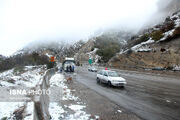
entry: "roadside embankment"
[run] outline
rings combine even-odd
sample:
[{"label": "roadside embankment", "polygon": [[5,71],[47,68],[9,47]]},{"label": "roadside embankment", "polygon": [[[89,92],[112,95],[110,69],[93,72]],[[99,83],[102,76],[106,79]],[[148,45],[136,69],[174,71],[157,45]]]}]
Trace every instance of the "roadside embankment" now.
[{"label": "roadside embankment", "polygon": [[[48,120],[50,119],[49,110],[48,112],[49,104],[49,98],[48,93],[47,95],[45,91],[45,94],[42,94],[38,96],[34,96],[33,100],[35,104],[34,105],[34,120]],[[50,69],[48,70],[47,70],[44,76],[42,81],[37,85],[36,90],[47,91],[50,85],[49,83],[50,83],[49,81],[53,74],[54,76],[55,72],[55,69]]]}]

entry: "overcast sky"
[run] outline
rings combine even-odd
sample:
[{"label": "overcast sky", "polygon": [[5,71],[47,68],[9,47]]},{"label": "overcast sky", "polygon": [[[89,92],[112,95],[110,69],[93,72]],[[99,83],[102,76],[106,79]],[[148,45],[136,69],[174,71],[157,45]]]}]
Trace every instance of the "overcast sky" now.
[{"label": "overcast sky", "polygon": [[24,46],[33,41],[44,40],[66,40],[69,42],[71,41],[85,38],[92,34],[96,31],[100,29],[116,28],[120,27],[133,29],[137,29],[141,27],[151,16],[157,9],[157,5],[156,7],[157,0],[0,0],[0,54],[9,55],[20,49]]}]

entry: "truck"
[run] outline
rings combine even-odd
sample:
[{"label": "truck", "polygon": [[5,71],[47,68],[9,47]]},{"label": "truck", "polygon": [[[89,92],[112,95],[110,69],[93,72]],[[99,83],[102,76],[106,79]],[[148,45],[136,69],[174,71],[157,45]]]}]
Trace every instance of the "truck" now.
[{"label": "truck", "polygon": [[62,67],[65,72],[74,72],[75,70],[75,59],[74,58],[70,58],[66,57],[62,64]]}]

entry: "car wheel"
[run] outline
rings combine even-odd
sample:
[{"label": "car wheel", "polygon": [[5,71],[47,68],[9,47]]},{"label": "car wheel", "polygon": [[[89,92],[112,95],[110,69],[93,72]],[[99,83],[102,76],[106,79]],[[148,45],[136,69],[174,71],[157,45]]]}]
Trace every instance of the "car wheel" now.
[{"label": "car wheel", "polygon": [[96,79],[97,83],[101,83],[100,82],[99,78]]},{"label": "car wheel", "polygon": [[102,82],[99,78],[99,83],[102,84]]},{"label": "car wheel", "polygon": [[112,85],[110,81],[108,81],[108,86],[111,87]]}]

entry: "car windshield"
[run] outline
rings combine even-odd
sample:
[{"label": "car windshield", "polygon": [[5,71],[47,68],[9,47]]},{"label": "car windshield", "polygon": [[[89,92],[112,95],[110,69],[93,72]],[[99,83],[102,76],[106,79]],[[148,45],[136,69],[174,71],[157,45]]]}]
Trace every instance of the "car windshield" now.
[{"label": "car windshield", "polygon": [[119,75],[115,72],[108,72],[108,75],[111,77],[119,77]]}]

